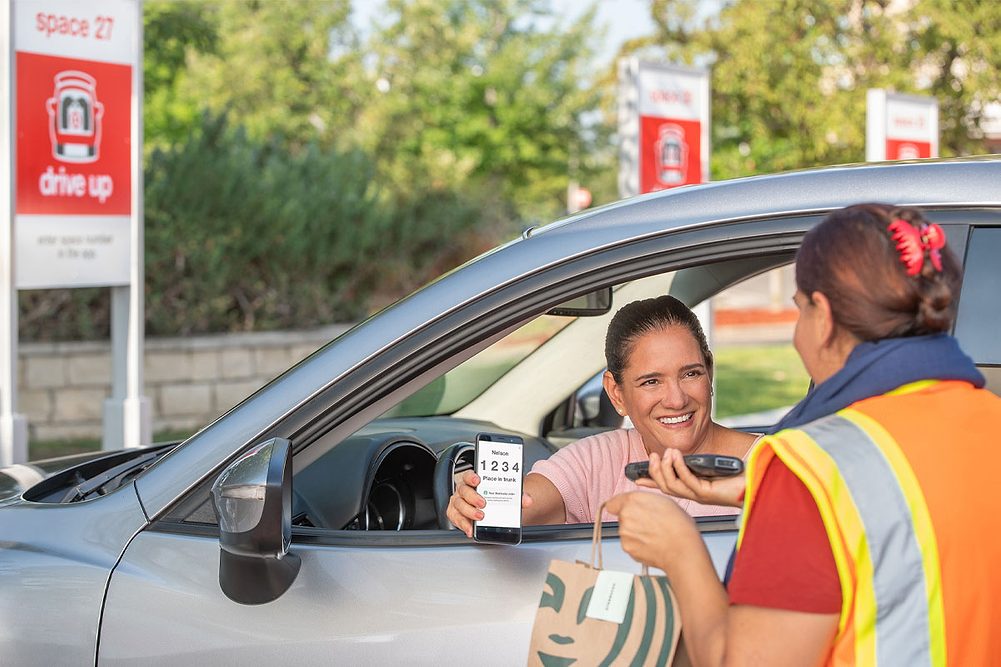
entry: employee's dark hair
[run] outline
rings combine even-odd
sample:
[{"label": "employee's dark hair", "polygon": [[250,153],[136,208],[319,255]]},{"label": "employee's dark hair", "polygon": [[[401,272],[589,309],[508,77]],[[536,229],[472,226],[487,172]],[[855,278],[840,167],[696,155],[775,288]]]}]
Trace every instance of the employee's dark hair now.
[{"label": "employee's dark hair", "polygon": [[635,301],[624,306],[616,312],[608,326],[605,343],[605,353],[607,368],[617,383],[622,383],[622,374],[627,364],[634,343],[644,334],[665,329],[672,326],[685,326],[698,344],[708,371],[711,377],[713,369],[713,357],[701,326],[696,316],[684,303],[672,296],[665,295],[658,297]]},{"label": "employee's dark hair", "polygon": [[897,220],[903,220],[919,233],[926,235],[928,222],[918,209],[869,203],[852,206],[833,212],[806,234],[796,259],[796,283],[800,291],[808,298],[815,292],[822,292],[830,302],[833,317],[836,323],[863,341],[946,332],[953,327],[961,284],[961,276],[958,261],[947,244],[940,251],[940,260],[934,257],[935,251],[922,249],[911,274],[889,226]]}]

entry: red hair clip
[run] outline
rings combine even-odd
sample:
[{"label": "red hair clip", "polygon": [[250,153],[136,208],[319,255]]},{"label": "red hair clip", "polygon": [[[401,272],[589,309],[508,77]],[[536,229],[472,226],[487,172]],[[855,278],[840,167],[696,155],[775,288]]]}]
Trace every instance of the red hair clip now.
[{"label": "red hair clip", "polygon": [[941,273],[942,267],[940,250],[945,247],[946,239],[942,228],[935,223],[923,225],[919,229],[905,220],[899,218],[892,221],[888,226],[892,240],[896,242],[896,248],[909,276],[915,276],[921,272],[926,251],[935,270]]}]

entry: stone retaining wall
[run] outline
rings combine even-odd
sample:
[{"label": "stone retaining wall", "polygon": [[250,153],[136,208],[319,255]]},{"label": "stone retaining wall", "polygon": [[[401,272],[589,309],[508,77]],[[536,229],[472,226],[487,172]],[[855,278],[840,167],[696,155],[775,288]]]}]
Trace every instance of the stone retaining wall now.
[{"label": "stone retaining wall", "polygon": [[[154,433],[194,431],[229,409],[258,388],[347,329],[347,325],[334,325],[320,329],[307,331],[227,334],[179,338],[146,339],[144,375],[145,393],[150,402]],[[110,342],[72,342],[68,343],[27,343],[19,346],[19,379],[18,412],[25,415],[29,424],[29,442],[52,440],[101,437],[103,405],[111,393]]]}]

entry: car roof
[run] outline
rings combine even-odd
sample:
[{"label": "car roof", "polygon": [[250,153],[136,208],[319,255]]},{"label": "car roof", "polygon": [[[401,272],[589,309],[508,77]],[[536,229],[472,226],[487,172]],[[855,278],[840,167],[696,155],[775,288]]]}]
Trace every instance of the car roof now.
[{"label": "car roof", "polygon": [[998,176],[1001,172],[1001,154],[966,158],[854,164],[755,176],[676,188],[637,196],[557,221],[533,231],[529,236],[572,232],[579,235],[583,230],[613,230],[617,234],[641,236],[713,222],[776,215],[827,211],[862,202],[876,201],[919,207],[933,207],[958,203],[996,205],[999,199]]}]

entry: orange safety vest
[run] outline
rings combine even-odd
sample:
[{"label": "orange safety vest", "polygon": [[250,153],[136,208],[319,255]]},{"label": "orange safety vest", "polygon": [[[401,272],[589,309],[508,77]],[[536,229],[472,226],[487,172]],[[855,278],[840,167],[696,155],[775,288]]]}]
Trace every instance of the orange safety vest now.
[{"label": "orange safety vest", "polygon": [[830,542],[841,585],[843,605],[828,665],[1001,665],[1001,496],[997,463],[1001,458],[1001,398],[961,381],[921,381],[863,401],[819,420],[762,439],[749,460],[743,519],[737,545],[739,550],[759,486],[770,459],[776,455],[806,486],[817,505]]}]

